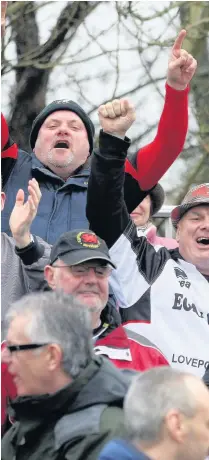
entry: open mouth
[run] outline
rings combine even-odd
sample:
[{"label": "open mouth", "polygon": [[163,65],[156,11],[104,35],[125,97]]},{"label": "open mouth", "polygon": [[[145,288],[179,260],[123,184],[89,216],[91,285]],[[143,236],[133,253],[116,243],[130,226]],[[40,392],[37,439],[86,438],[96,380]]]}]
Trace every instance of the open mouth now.
[{"label": "open mouth", "polygon": [[209,236],[208,238],[206,237],[201,237],[196,240],[198,244],[202,245],[207,246],[209,247]]},{"label": "open mouth", "polygon": [[57,141],[54,146],[54,148],[62,148],[67,149],[69,148],[69,144],[68,141]]}]

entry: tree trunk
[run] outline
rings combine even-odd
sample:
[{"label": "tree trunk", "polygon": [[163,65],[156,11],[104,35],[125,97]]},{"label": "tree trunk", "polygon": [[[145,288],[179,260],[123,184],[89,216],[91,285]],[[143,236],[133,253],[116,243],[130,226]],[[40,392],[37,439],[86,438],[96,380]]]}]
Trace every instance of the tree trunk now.
[{"label": "tree trunk", "polygon": [[8,14],[10,18],[12,30],[16,47],[17,59],[17,64],[15,68],[16,85],[14,89],[14,94],[11,98],[11,113],[9,122],[11,135],[15,141],[19,146],[27,151],[29,150],[29,136],[33,120],[44,107],[46,104],[46,92],[50,74],[55,64],[53,64],[53,58],[56,52],[56,65],[60,59],[57,57],[58,51],[62,49],[64,39],[66,44],[72,41],[79,26],[90,13],[97,7],[100,2],[68,2],[61,12],[56,24],[47,42],[42,45],[40,44],[39,31],[36,18],[37,2],[33,1],[29,2],[21,2],[17,1],[12,3],[11,8],[8,8]]},{"label": "tree trunk", "polygon": [[[198,136],[199,144],[196,149],[196,154],[197,160],[195,164],[188,173],[187,179],[181,193],[178,197],[178,203],[184,197],[191,183],[195,183],[196,184],[209,181],[209,54],[208,39],[209,25],[208,20],[204,22],[204,19],[209,17],[209,2],[182,2],[179,7],[182,27],[186,28],[188,33],[184,43],[185,49],[197,59],[198,65],[197,71],[191,85],[191,93],[193,97],[194,105],[196,114],[196,118],[199,128],[199,134]],[[194,150],[191,153],[191,159],[194,154]]]}]

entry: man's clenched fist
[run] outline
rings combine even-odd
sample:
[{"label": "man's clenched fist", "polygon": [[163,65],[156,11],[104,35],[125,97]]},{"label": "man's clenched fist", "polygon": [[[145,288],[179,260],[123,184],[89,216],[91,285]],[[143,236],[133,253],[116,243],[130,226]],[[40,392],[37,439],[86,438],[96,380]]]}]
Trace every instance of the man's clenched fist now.
[{"label": "man's clenched fist", "polygon": [[127,131],[131,126],[135,120],[136,116],[135,109],[132,103],[126,99],[116,99],[112,101],[100,106],[98,110],[99,118],[101,126],[104,132],[117,135],[121,137],[125,137]]}]

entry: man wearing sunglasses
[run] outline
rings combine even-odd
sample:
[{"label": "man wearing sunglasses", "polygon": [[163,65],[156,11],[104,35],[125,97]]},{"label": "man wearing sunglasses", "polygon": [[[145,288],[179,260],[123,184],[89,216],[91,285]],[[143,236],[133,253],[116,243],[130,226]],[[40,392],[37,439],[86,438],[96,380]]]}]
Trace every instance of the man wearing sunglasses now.
[{"label": "man wearing sunglasses", "polygon": [[115,436],[120,436],[124,434],[122,405],[124,397],[128,388],[131,376],[123,373],[104,358],[95,356],[93,350],[91,326],[91,318],[86,308],[78,303],[74,297],[63,293],[53,292],[45,292],[25,296],[11,306],[6,316],[7,328],[7,344],[2,356],[16,384],[18,397],[12,402],[11,407],[15,420],[13,427],[3,436],[2,445],[1,460],[8,460],[18,459],[25,460],[83,460],[96,460],[104,444]]}]

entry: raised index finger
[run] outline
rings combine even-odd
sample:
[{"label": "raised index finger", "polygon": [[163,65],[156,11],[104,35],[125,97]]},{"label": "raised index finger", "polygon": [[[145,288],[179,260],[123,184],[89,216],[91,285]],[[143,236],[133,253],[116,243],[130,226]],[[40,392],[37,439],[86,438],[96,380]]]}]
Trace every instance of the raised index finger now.
[{"label": "raised index finger", "polygon": [[185,29],[182,29],[178,35],[174,43],[173,47],[173,51],[180,51],[180,50],[182,46],[182,44],[187,32],[186,31]]}]

